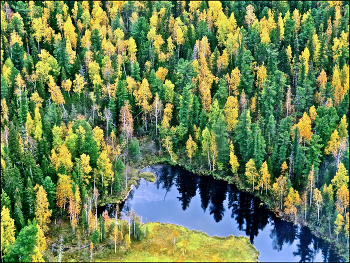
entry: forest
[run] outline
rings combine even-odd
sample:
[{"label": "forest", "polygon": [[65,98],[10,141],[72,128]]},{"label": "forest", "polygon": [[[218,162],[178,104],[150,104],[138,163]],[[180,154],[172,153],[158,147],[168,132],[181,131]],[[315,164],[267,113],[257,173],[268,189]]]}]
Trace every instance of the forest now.
[{"label": "forest", "polygon": [[127,251],[132,243],[151,234],[135,214],[132,219],[133,224],[122,222],[117,226],[107,212],[98,217],[97,208],[102,204],[119,202],[125,198],[133,181],[130,170],[156,163],[178,165],[203,176],[207,175],[236,184],[241,189],[260,197],[275,213],[288,220],[308,226],[317,235],[335,244],[348,260],[349,233],[349,3],[344,1],[53,1],[1,1],[1,257],[3,262],[49,261],[50,227],[63,218],[68,220],[71,232],[84,236],[91,254],[102,244],[113,249]]}]

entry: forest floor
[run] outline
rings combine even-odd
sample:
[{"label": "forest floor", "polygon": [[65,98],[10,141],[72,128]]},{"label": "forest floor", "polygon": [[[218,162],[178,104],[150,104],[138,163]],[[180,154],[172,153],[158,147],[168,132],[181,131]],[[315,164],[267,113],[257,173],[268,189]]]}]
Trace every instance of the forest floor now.
[{"label": "forest floor", "polygon": [[[251,243],[247,237],[240,236],[216,237],[212,237],[202,232],[188,229],[182,226],[152,222],[146,224],[149,231],[149,237],[138,241],[133,239],[131,245],[126,251],[124,245],[120,242],[117,243],[117,252],[114,251],[114,243],[110,240],[106,240],[102,242],[93,250],[92,261],[101,262],[117,262],[121,261],[132,262],[147,262],[160,261],[164,262],[175,261],[197,261],[250,262],[257,262],[259,253]],[[51,261],[57,261],[59,245],[59,240],[62,239],[62,254],[61,261],[66,262],[78,262],[83,261],[87,262],[91,260],[91,255],[89,246],[90,242],[87,238],[86,231],[84,235],[81,228],[76,229],[76,233],[72,233],[69,221],[61,221],[56,224],[52,223],[50,227],[50,238],[47,242],[46,260]]]}]

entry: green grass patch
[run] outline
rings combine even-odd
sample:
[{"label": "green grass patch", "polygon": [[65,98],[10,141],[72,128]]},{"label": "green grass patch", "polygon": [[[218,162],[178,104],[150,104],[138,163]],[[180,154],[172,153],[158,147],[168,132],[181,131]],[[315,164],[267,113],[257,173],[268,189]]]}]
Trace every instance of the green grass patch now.
[{"label": "green grass patch", "polygon": [[156,181],[156,177],[155,176],[152,172],[142,172],[141,174],[140,172],[140,177],[145,179],[146,180],[151,182],[155,182]]},{"label": "green grass patch", "polygon": [[150,237],[141,241],[133,241],[130,249],[124,255],[116,254],[112,250],[102,258],[97,257],[95,261],[103,261],[112,262],[116,261],[137,262],[156,262],[160,261],[164,262],[177,261],[209,261],[254,262],[258,261],[259,252],[255,248],[249,241],[247,237],[238,236],[218,237],[211,237],[205,233],[188,229],[182,226],[152,222],[147,224],[150,233]]}]

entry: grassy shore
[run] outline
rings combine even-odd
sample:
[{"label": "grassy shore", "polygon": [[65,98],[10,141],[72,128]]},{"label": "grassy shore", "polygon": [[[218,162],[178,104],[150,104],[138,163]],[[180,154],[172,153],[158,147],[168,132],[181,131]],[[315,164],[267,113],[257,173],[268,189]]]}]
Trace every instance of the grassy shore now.
[{"label": "grassy shore", "polygon": [[152,222],[147,224],[150,234],[149,239],[145,239],[141,241],[134,241],[130,250],[120,257],[112,251],[99,257],[98,255],[94,256],[96,261],[127,261],[125,262],[136,261],[140,262],[149,261],[147,262],[160,261],[166,262],[173,261],[192,261],[241,262],[258,262],[259,253],[249,241],[248,237],[238,236],[230,236],[222,238],[220,237],[212,237],[202,232],[191,230],[182,226]]},{"label": "grassy shore", "polygon": [[[129,248],[125,250],[125,243],[121,241],[117,243],[117,253],[115,253],[113,242],[107,239],[94,248],[92,259],[95,262],[153,262],[161,261],[165,262],[174,261],[200,261],[204,262],[208,261],[252,262],[257,262],[259,253],[249,241],[247,237],[240,236],[216,237],[212,237],[202,232],[188,229],[182,226],[152,222],[145,224],[149,232],[149,236],[139,241],[133,239]],[[75,234],[72,233],[69,221],[61,221],[56,224],[52,223],[50,229],[51,238],[47,241],[48,247],[46,260],[53,261],[57,261],[57,253],[52,253],[52,245],[54,245],[54,251],[58,246],[58,240],[62,239],[62,245],[63,251],[61,259],[64,262],[73,262],[90,261],[89,239],[86,234],[82,234],[82,229],[78,228]]]}]

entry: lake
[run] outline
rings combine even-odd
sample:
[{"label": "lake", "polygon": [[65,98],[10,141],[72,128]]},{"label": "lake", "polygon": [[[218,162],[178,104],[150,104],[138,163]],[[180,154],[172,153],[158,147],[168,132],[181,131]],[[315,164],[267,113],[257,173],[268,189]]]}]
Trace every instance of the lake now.
[{"label": "lake", "polygon": [[[227,236],[232,235],[249,237],[250,241],[260,253],[258,261],[279,262],[320,262],[325,261],[338,262],[343,260],[335,252],[332,246],[327,242],[317,237],[311,233],[308,227],[301,227],[276,217],[261,200],[248,193],[240,192],[235,186],[220,180],[216,180],[211,176],[199,176],[179,167],[166,165],[156,165],[144,168],[142,172],[153,172],[157,178],[156,182],[151,182],[141,179],[138,185],[132,189],[122,208],[121,214],[123,218],[131,209],[142,218],[142,222],[157,222],[181,225],[192,230],[198,230],[213,236]],[[113,210],[108,212],[113,214]]]}]

